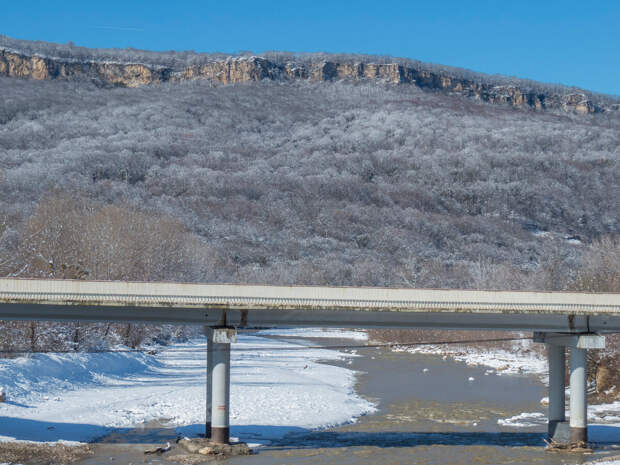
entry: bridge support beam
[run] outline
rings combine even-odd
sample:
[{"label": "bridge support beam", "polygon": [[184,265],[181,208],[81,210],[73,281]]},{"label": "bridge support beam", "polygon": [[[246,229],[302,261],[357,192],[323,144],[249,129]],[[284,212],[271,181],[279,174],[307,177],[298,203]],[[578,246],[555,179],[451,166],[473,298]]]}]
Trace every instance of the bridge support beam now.
[{"label": "bridge support beam", "polygon": [[213,328],[213,343],[212,358],[213,364],[211,386],[212,397],[211,418],[211,432],[210,437],[213,442],[225,444],[229,444],[229,414],[230,410],[229,406],[230,394],[230,346],[232,342],[236,342],[236,330],[233,328],[223,327]]},{"label": "bridge support beam", "polygon": [[205,326],[205,333],[207,340],[206,384],[206,399],[205,432],[205,438],[211,438],[212,399],[212,389],[213,359],[213,330],[210,326]]},{"label": "bridge support beam", "polygon": [[[592,334],[534,333],[534,341],[548,344],[549,358],[549,417],[548,430],[550,439],[556,442],[575,444],[587,441],[587,349],[601,349],[605,347],[605,336]],[[565,419],[565,347],[570,347],[570,420],[567,425]]]},{"label": "bridge support beam", "polygon": [[585,349],[571,347],[570,358],[570,442],[573,443],[587,442],[587,372],[586,357],[587,353]]}]

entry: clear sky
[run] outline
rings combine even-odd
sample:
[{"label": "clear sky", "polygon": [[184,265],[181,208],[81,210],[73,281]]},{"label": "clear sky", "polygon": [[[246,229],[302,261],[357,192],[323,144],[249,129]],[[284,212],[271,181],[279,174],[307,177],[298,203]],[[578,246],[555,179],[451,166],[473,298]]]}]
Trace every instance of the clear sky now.
[{"label": "clear sky", "polygon": [[576,86],[620,96],[620,0],[525,0],[521,1],[505,0],[427,0],[285,1],[143,0],[3,0],[0,33],[16,38],[63,42],[70,41],[88,47],[130,47],[154,50],[193,50],[199,52],[221,52],[281,50],[301,52],[317,51],[385,54],[462,67],[488,73],[496,73]]}]

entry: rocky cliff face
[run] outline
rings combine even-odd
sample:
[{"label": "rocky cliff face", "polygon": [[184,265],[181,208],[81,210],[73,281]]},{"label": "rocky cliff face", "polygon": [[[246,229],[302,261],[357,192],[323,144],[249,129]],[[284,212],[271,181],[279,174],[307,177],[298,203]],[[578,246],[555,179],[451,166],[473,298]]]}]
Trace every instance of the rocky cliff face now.
[{"label": "rocky cliff face", "polygon": [[0,76],[39,80],[54,79],[84,79],[97,80],[111,85],[131,87],[167,81],[169,72],[164,68],[156,68],[141,64],[108,63],[65,61],[36,56],[28,56],[5,50],[0,50]]},{"label": "rocky cliff face", "polygon": [[596,104],[583,93],[562,94],[536,93],[511,85],[498,86],[452,76],[445,73],[413,69],[400,64],[352,63],[340,63],[325,61],[308,64],[291,62],[281,65],[261,57],[235,58],[211,61],[205,64],[185,67],[181,70],[145,64],[66,60],[27,55],[14,51],[0,49],[0,76],[39,80],[52,79],[87,79],[114,86],[134,87],[156,83],[197,79],[207,79],[226,84],[265,80],[298,80],[327,81],[344,79],[349,80],[379,80],[395,84],[408,84],[434,90],[476,98],[488,102],[522,108],[529,107],[537,110],[557,109],[584,114],[606,111],[618,111],[619,105],[602,106]]}]

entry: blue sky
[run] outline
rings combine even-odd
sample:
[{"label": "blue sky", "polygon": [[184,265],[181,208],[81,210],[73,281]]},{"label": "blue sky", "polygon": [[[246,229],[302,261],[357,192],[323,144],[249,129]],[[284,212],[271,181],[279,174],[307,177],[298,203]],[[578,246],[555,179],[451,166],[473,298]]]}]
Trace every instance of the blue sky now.
[{"label": "blue sky", "polygon": [[394,55],[472,69],[477,71],[510,75],[547,82],[575,85],[596,91],[620,95],[620,1],[616,0],[460,1],[447,0],[435,1],[365,0],[349,1],[210,1],[109,0],[93,2],[86,0],[4,0],[2,7],[2,23],[0,33],[17,38],[62,42],[70,41],[88,47],[130,47],[155,50],[183,50],[232,52],[244,50],[259,52],[267,50],[347,52]]}]

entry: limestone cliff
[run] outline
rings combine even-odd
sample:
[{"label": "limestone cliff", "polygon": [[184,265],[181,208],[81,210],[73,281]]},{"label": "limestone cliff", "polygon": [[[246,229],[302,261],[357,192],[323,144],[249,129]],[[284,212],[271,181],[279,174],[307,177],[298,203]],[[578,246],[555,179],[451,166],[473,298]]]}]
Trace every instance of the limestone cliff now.
[{"label": "limestone cliff", "polygon": [[557,109],[584,114],[606,111],[618,111],[618,104],[603,105],[594,103],[585,93],[564,93],[534,92],[515,85],[495,85],[470,79],[452,76],[445,72],[424,70],[395,63],[380,64],[376,63],[339,63],[331,61],[277,63],[262,57],[231,57],[176,69],[169,67],[144,64],[101,61],[84,61],[44,57],[22,53],[12,50],[0,49],[0,76],[37,80],[54,79],[86,79],[114,86],[134,87],[162,82],[198,79],[207,79],[226,84],[265,80],[303,80],[320,81],[343,80],[379,80],[394,84],[408,84],[429,89],[476,98],[488,102],[522,108],[529,107],[537,110]]},{"label": "limestone cliff", "polygon": [[156,68],[141,64],[104,63],[90,62],[66,61],[36,56],[29,56],[6,50],[0,50],[0,76],[16,77],[16,78],[41,80],[50,79],[94,79],[112,85],[131,87],[160,82],[168,81],[168,70],[161,68]]}]

